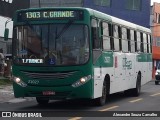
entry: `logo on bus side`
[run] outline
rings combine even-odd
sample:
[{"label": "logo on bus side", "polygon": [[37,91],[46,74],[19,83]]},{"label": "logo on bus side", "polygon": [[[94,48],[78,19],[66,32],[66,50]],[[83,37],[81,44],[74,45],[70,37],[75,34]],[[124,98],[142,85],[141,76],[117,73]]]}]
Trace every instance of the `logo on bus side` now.
[{"label": "logo on bus side", "polygon": [[132,61],[131,60],[127,60],[127,58],[123,58],[122,62],[123,66],[123,69],[132,69]]}]

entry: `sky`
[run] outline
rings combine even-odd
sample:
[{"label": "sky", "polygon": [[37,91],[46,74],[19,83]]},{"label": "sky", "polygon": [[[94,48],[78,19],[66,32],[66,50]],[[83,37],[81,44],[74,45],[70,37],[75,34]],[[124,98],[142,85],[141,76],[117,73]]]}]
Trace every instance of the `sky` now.
[{"label": "sky", "polygon": [[151,4],[152,6],[154,1],[155,2],[160,3],[160,0],[151,0]]}]

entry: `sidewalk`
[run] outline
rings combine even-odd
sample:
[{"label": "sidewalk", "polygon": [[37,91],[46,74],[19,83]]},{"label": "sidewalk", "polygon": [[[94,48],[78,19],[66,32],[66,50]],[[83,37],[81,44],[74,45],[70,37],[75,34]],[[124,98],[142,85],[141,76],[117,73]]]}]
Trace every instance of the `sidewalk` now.
[{"label": "sidewalk", "polygon": [[[9,84],[5,85],[0,85],[0,103],[9,101],[9,100],[14,98],[13,89],[12,84]],[[0,80],[7,80],[9,79],[2,76],[0,76]]]},{"label": "sidewalk", "polygon": [[21,102],[33,100],[35,98],[16,98],[14,97],[13,86],[11,85],[1,85],[0,88],[0,103],[7,103],[5,102],[10,103],[20,103]]},{"label": "sidewalk", "polygon": [[1,85],[0,88],[0,103],[8,102],[9,100],[14,99],[14,96],[13,89],[12,85]]},{"label": "sidewalk", "polygon": [[[0,103],[7,103],[5,102],[10,103],[17,103],[26,101],[30,101],[34,99],[35,98],[29,97],[31,98],[15,98],[14,95],[13,88],[12,84],[7,84],[5,85],[0,85]],[[9,78],[1,77],[0,76],[0,80],[5,80],[6,78],[6,80]]]}]

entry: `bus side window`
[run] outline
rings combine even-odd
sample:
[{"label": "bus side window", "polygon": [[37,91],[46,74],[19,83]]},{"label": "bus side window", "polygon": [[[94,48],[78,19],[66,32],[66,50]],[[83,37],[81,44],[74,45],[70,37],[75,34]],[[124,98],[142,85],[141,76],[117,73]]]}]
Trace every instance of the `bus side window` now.
[{"label": "bus side window", "polygon": [[145,33],[143,33],[143,42],[144,48],[144,52],[147,53],[147,37]]},{"label": "bus side window", "polygon": [[124,52],[128,52],[128,46],[127,33],[127,29],[123,27],[122,28],[122,51]]},{"label": "bus side window", "polygon": [[118,26],[119,39],[120,44],[119,42],[120,50],[122,50],[122,35],[121,26]]},{"label": "bus side window", "polygon": [[147,53],[150,53],[149,48],[149,43],[150,45],[149,40],[148,36],[149,38],[148,34],[146,34],[147,40]]},{"label": "bus side window", "polygon": [[92,19],[91,23],[92,31],[93,45],[93,49],[100,49],[100,44],[99,33],[99,29],[98,20],[94,19]]},{"label": "bus side window", "polygon": [[131,46],[131,52],[135,52],[135,47],[136,43],[135,45],[135,39],[134,30],[131,30],[130,33]]},{"label": "bus side window", "polygon": [[152,54],[152,46],[153,42],[152,44],[153,39],[152,41],[153,37],[152,39],[151,35],[149,35],[150,41],[150,50]]},{"label": "bus side window", "polygon": [[143,33],[141,31],[140,36],[141,40],[140,44],[141,42],[140,47],[140,51],[143,52],[144,52],[144,39],[143,41],[144,37],[143,39]]},{"label": "bus side window", "polygon": [[128,51],[131,51],[131,38],[130,29],[127,29],[127,34],[128,46]]},{"label": "bus side window", "polygon": [[148,35],[148,53],[151,53],[151,37],[148,33],[147,37]]},{"label": "bus side window", "polygon": [[141,52],[141,41],[140,32],[137,32],[137,52]]},{"label": "bus side window", "polygon": [[114,45],[114,50],[116,51],[120,51],[120,45],[119,34],[118,25],[113,25],[113,31]]},{"label": "bus side window", "polygon": [[137,52],[137,33],[138,32],[134,31],[134,35],[135,47],[135,52]]},{"label": "bus side window", "polygon": [[102,33],[103,45],[103,49],[106,50],[111,50],[111,37],[110,33],[111,29],[111,25],[105,22],[103,22],[102,25],[102,30],[103,28]]}]

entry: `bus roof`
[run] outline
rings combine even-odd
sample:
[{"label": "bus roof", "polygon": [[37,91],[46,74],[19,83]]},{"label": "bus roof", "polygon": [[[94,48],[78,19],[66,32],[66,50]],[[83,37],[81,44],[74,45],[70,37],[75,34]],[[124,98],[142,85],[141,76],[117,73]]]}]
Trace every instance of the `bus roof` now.
[{"label": "bus roof", "polygon": [[151,33],[151,30],[148,28],[146,28],[142,26],[126,21],[122,19],[120,19],[116,17],[114,17],[110,15],[106,14],[96,10],[90,9],[92,8],[77,7],[47,7],[49,8],[45,7],[47,8],[32,8],[19,10],[16,12],[31,10],[42,10],[57,9],[71,9],[69,10],[76,9],[83,10],[87,10],[91,16],[100,18],[101,19],[105,20],[109,22],[112,22],[118,25],[124,26],[128,28],[131,28],[135,30],[144,31],[150,33]]},{"label": "bus roof", "polygon": [[91,14],[96,17],[106,20],[107,20],[116,24],[127,27],[127,28],[131,28],[136,30],[143,31],[150,33],[151,33],[151,30],[148,28],[135,24],[122,19],[109,15],[95,10],[88,8],[86,8],[90,13]]}]

